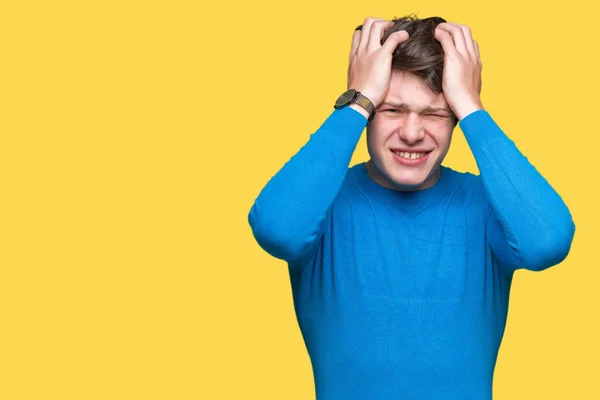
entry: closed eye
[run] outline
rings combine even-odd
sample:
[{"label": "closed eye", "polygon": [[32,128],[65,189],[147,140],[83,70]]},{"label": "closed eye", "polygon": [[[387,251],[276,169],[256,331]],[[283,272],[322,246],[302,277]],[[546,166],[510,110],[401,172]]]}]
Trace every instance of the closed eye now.
[{"label": "closed eye", "polygon": [[[429,118],[442,119],[446,119],[451,117],[448,115],[432,113],[427,113],[422,115],[424,116],[423,117]],[[389,112],[397,114],[404,114],[405,112],[404,110],[398,109],[385,109],[380,112]]]}]

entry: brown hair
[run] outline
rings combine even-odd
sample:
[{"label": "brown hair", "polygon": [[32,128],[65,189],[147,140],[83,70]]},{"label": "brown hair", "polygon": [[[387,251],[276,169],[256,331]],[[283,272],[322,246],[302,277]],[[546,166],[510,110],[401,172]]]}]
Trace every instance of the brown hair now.
[{"label": "brown hair", "polygon": [[[409,36],[408,40],[399,44],[393,52],[392,63],[392,70],[397,70],[408,71],[422,77],[430,89],[437,94],[442,93],[442,83],[444,60],[444,53],[441,44],[434,36],[436,26],[447,21],[440,17],[430,17],[421,19],[412,14],[399,18],[390,20],[395,24],[384,32],[381,42],[382,45],[393,32],[404,30],[408,32]],[[458,118],[452,111],[452,119],[455,126],[458,122]]]},{"label": "brown hair", "polygon": [[442,77],[444,61],[444,54],[443,49],[440,43],[434,36],[435,29],[437,25],[447,21],[440,17],[432,17],[420,19],[413,14],[399,18],[391,19],[394,24],[391,28],[387,29],[383,35],[381,42],[382,45],[390,34],[397,31],[406,30],[409,35],[409,40],[399,44],[393,53],[392,64],[392,70],[398,70],[409,71],[422,77],[428,86],[433,92],[438,94],[442,92]]}]

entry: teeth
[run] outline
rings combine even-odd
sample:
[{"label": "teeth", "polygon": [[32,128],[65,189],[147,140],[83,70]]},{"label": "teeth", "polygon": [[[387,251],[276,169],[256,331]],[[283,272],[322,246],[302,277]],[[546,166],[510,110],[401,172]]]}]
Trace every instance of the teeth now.
[{"label": "teeth", "polygon": [[424,153],[416,153],[402,152],[394,151],[395,153],[396,154],[403,158],[412,159],[417,159],[422,157],[426,154]]}]

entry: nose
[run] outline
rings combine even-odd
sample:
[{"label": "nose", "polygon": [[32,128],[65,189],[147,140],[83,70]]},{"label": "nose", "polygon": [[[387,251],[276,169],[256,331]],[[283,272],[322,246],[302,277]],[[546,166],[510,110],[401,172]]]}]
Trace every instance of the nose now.
[{"label": "nose", "polygon": [[399,135],[403,141],[409,144],[413,144],[421,141],[424,137],[424,131],[419,115],[415,113],[409,113],[404,120],[402,125],[399,129]]}]

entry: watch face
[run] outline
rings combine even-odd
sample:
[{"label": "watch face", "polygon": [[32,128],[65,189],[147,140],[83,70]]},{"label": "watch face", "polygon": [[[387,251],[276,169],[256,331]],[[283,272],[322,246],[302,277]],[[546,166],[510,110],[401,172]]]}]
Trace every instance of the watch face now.
[{"label": "watch face", "polygon": [[351,102],[351,100],[355,97],[356,93],[356,90],[352,89],[350,89],[341,95],[336,102],[336,106],[342,106],[346,105]]}]

